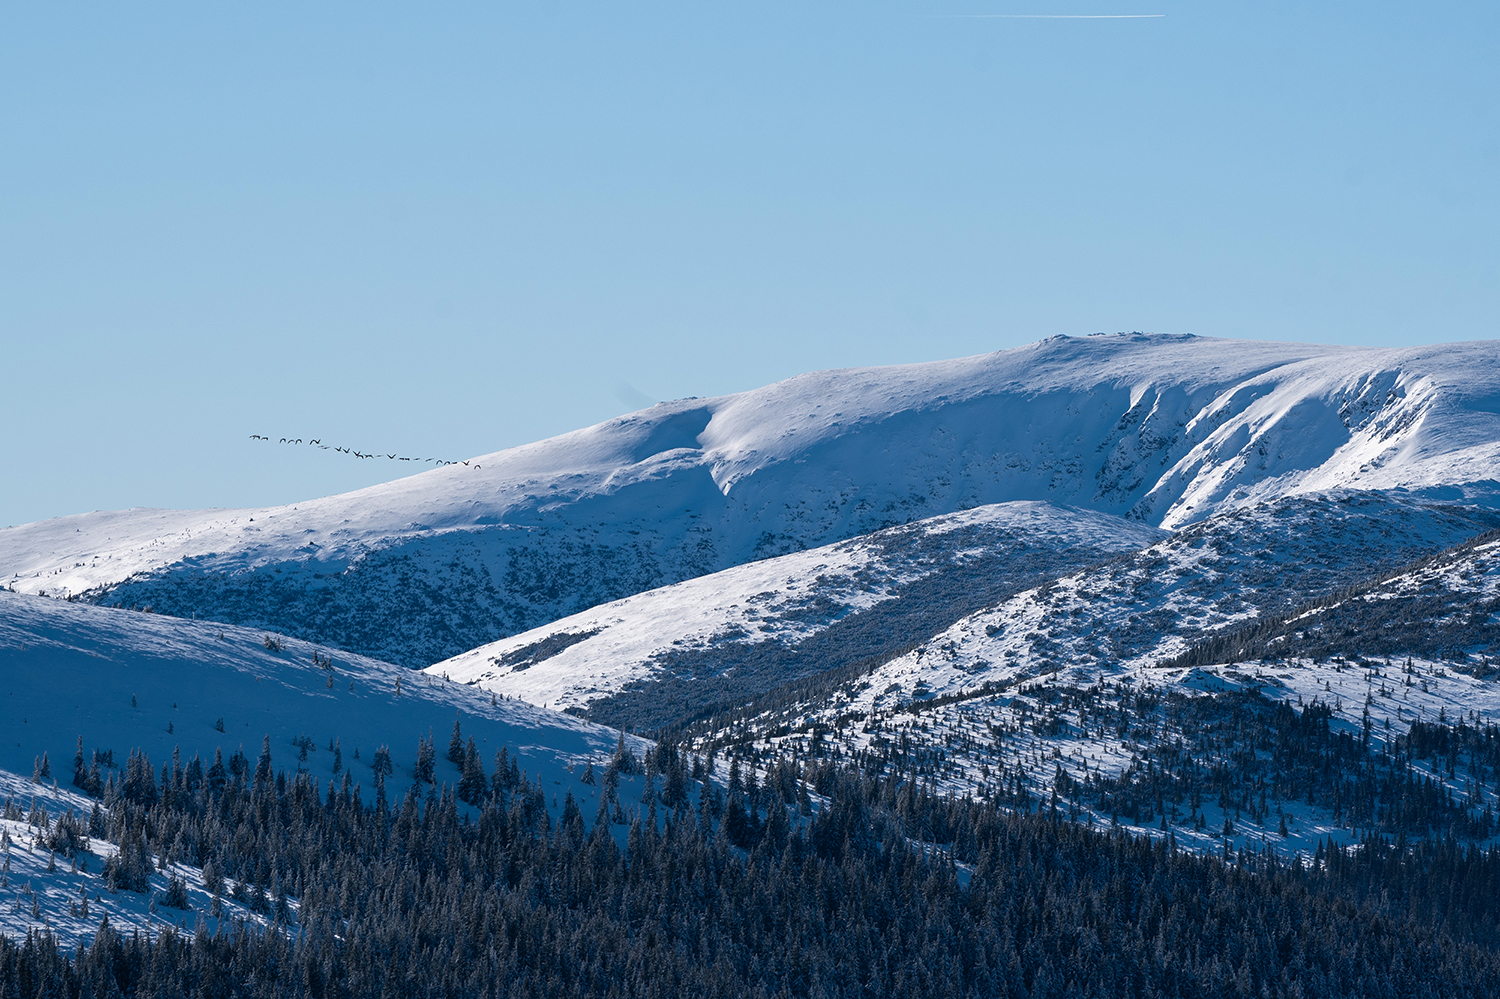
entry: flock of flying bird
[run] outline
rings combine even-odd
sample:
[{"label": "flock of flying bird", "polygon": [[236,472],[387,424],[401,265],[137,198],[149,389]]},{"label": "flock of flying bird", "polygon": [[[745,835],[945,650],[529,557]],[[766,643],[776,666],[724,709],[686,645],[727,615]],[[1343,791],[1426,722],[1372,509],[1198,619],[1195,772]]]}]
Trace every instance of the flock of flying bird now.
[{"label": "flock of flying bird", "polygon": [[[307,445],[326,450],[330,449],[362,459],[381,458],[381,454],[361,452],[355,449],[328,445],[317,439],[304,440],[299,438],[279,438],[279,444]],[[432,458],[419,458],[387,454],[383,456],[390,460],[409,461],[423,463],[432,463],[437,466],[452,465],[461,465],[478,469],[483,467],[466,460],[454,461]],[[275,443],[276,439],[252,433],[249,439]]]}]

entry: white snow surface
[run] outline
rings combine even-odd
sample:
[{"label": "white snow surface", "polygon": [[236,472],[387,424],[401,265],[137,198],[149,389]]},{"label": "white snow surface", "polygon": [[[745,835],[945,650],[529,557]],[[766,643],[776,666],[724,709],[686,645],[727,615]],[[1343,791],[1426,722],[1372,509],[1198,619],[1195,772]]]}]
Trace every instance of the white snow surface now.
[{"label": "white snow surface", "polygon": [[[951,361],[813,373],[736,395],[674,401],[565,435],[346,494],[273,508],[177,512],[150,510],[81,514],[0,531],[0,581],[19,591],[53,595],[93,593],[147,573],[243,574],[291,564],[315,568],[320,579],[352,573],[362,558],[394,544],[435,544],[447,534],[509,529],[494,545],[513,551],[527,533],[550,528],[586,531],[568,543],[629,555],[640,563],[583,605],[777,554],[857,536],[881,527],[990,503],[1036,499],[1128,517],[1171,530],[1228,509],[1279,496],[1339,488],[1402,489],[1438,498],[1493,501],[1500,490],[1500,341],[1483,341],[1395,350],[1136,334],[1048,339],[1026,347]],[[529,608],[491,611],[503,635],[581,609],[552,594]],[[265,610],[246,610],[238,620],[268,624]],[[593,562],[570,562],[585,583]],[[502,557],[486,570],[500,579],[508,567]],[[193,613],[225,618],[212,607],[192,605]],[[318,626],[309,617],[298,632],[312,636]],[[450,646],[408,639],[422,650]]]},{"label": "white snow surface", "polygon": [[[935,565],[897,558],[885,542],[915,529],[936,538],[976,527],[990,529],[987,538],[1021,535],[1031,544],[1090,547],[1104,552],[1133,551],[1161,538],[1163,532],[1111,515],[1067,509],[1039,501],[988,505],[810,550],[754,562],[615,601],[470,651],[430,667],[428,673],[555,708],[586,707],[593,701],[665,672],[662,656],[675,651],[706,650],[727,639],[753,643],[775,641],[789,647],[828,627],[836,619],[893,598],[895,586],[935,570]],[[835,618],[802,613],[816,599],[838,607]]]}]

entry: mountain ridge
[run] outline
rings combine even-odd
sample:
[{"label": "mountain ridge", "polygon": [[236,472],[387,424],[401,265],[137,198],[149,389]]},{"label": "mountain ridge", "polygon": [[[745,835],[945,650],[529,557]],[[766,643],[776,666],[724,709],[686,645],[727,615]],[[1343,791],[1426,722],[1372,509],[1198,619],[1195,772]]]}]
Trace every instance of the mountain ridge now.
[{"label": "mountain ridge", "polygon": [[[809,373],[745,393],[663,404],[579,431],[339,496],[258,510],[117,512],[78,515],[0,531],[0,581],[12,589],[264,627],[418,667],[614,599],[758,559],[832,543],[889,526],[995,502],[1045,500],[1173,528],[1279,496],[1341,488],[1404,490],[1416,496],[1492,504],[1500,494],[1500,343],[1485,341],[1396,350],[1130,334],[1066,338],[954,361]],[[377,635],[364,624],[374,614],[388,617]]]}]

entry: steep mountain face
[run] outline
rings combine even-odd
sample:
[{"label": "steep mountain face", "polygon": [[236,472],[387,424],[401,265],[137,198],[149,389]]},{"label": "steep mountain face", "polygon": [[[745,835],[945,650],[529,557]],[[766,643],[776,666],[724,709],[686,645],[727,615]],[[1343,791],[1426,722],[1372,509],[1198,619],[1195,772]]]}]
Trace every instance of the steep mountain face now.
[{"label": "steep mountain face", "polygon": [[796,677],[852,669],[900,654],[963,616],[1070,569],[1146,547],[1166,533],[1119,517],[1034,502],[988,505],[882,530],[847,541],[739,566],[602,605],[439,663],[429,673],[621,726],[653,728],[682,722],[703,708],[755,696]]},{"label": "steep mountain face", "polygon": [[759,559],[843,540],[889,526],[991,503],[1039,499],[1176,529],[1221,511],[1285,496],[1351,486],[1487,504],[1495,499],[1500,440],[1500,344],[1476,343],[1397,351],[1140,335],[1053,339],[1023,348],[949,362],[815,373],[738,395],[665,404],[581,431],[341,496],[264,510],[87,514],[0,531],[0,579],[13,589],[268,627],[408,665],[422,665],[623,596]]}]

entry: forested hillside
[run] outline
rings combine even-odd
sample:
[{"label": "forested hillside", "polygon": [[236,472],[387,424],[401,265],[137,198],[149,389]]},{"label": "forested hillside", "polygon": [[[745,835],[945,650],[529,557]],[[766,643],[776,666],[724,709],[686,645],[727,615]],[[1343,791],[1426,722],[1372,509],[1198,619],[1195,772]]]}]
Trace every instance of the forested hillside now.
[{"label": "forested hillside", "polygon": [[[737,767],[726,792],[696,780],[704,764],[663,743],[640,761],[622,751],[597,777],[607,784],[618,771],[644,767],[651,796],[618,837],[604,809],[591,829],[570,798],[559,822],[549,820],[540,789],[501,767],[461,804],[452,791],[368,804],[300,774],[273,773],[269,760],[193,775],[167,770],[159,787],[145,781],[111,791],[111,808],[99,824],[142,864],[164,855],[202,865],[219,892],[243,898],[266,922],[220,920],[212,932],[198,913],[196,930],[122,935],[103,923],[91,943],[68,952],[45,932],[0,941],[0,980],[7,996],[505,996],[1162,996],[1437,996],[1494,994],[1500,987],[1500,856],[1441,839],[1408,846],[1373,838],[1357,849],[1321,848],[1307,865],[1243,851],[1222,859],[1182,853],[1172,842],[1063,822],[1055,811],[933,796],[906,769],[876,761],[777,761],[761,780]],[[118,890],[139,890],[123,867]]]}]

